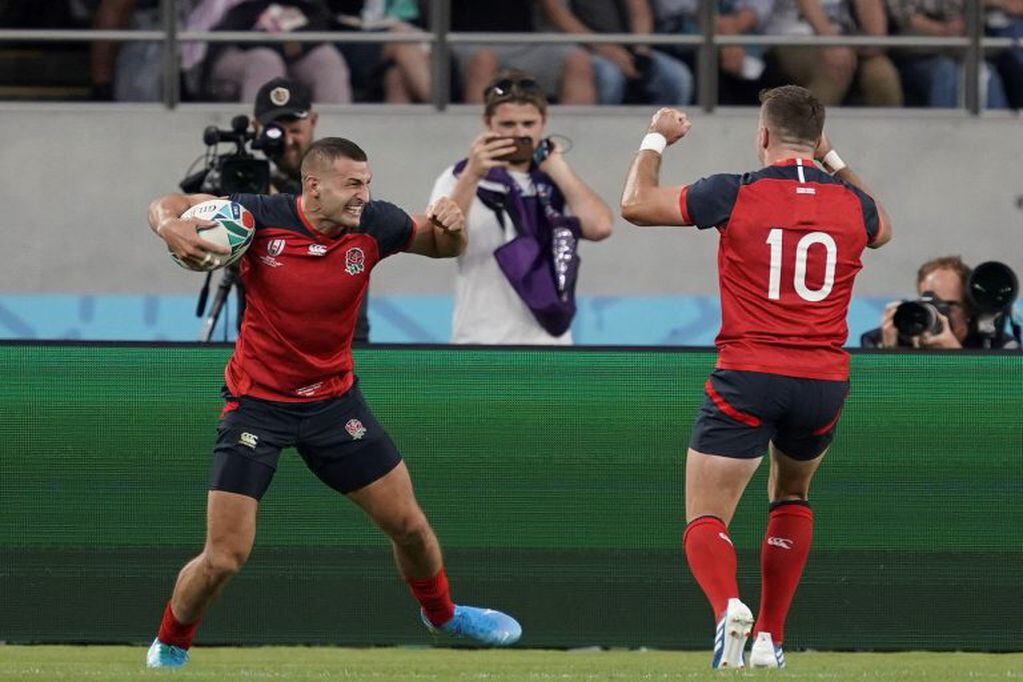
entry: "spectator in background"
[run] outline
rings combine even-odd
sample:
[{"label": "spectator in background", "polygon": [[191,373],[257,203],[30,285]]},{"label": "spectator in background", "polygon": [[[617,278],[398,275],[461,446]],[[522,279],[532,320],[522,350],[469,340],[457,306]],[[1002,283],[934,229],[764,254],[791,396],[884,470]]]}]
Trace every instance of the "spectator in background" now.
[{"label": "spectator in background", "polygon": [[[414,43],[347,43],[338,45],[349,66],[356,99],[400,103],[429,102],[431,95],[431,78],[428,46]],[[384,32],[401,32],[418,30],[421,19],[419,5],[415,0],[327,0],[341,29]]]},{"label": "spectator in background", "polygon": [[[962,106],[962,59],[953,52],[936,48],[905,48],[898,53],[897,61],[908,103],[917,106],[952,108]],[[939,37],[960,37],[966,34],[964,0],[887,0],[895,28],[900,35]],[[988,108],[1007,108],[1007,102],[1001,81],[991,64],[985,61],[982,66],[981,78],[982,100]]]},{"label": "spectator in background", "polygon": [[[310,88],[316,101],[323,103],[348,103],[352,100],[348,68],[344,59],[335,46],[327,43],[313,44],[308,43],[222,44],[185,43],[182,50],[184,69],[189,72],[201,66],[199,82],[217,99],[239,99],[246,102],[253,101],[261,85],[274,77],[291,77]],[[330,30],[333,26],[333,18],[324,0],[204,0],[189,14],[186,30],[262,31],[268,33]]]},{"label": "spectator in background", "polygon": [[[985,0],[987,34],[994,37],[1010,37],[1023,42],[1023,0]],[[1023,109],[1023,49],[1016,47],[1000,52],[994,59],[994,63],[1002,80],[1007,101],[1013,109]]]},{"label": "spectator in background", "polygon": [[[539,44],[521,45],[498,44],[485,46],[465,44],[455,44],[450,47],[462,80],[462,100],[467,103],[483,103],[483,93],[500,69],[521,69],[532,74],[548,97],[556,98],[559,103],[585,105],[597,103],[593,67],[587,50],[574,45]],[[451,0],[451,30],[455,32],[507,32],[528,33],[534,31],[533,3],[520,0]]]},{"label": "spectator in background", "polygon": [[[450,196],[466,216],[467,249],[458,259],[452,343],[563,345],[572,343],[570,324],[574,312],[575,258],[576,239],[602,240],[611,235],[613,219],[609,206],[570,168],[560,149],[549,147],[542,139],[547,121],[547,101],[537,82],[526,73],[512,71],[499,77],[485,89],[484,132],[476,137],[465,160],[443,171],[433,187],[431,202]],[[511,138],[520,138],[529,143],[519,148],[511,144]],[[559,273],[564,273],[564,285],[558,284]],[[532,267],[524,274],[522,264],[527,263]],[[570,228],[571,236],[557,233]]]},{"label": "spectator in background", "polygon": [[[830,47],[814,48],[779,46],[770,51],[780,79],[807,87],[826,106],[841,105],[846,98],[855,79],[863,102],[866,106],[883,107],[902,106],[903,98],[899,75],[892,62],[882,50],[871,48]],[[773,11],[764,29],[764,34],[833,36],[856,34],[875,36],[887,36],[887,21],[883,0],[775,0]]]},{"label": "spectator in background", "polygon": [[[672,55],[645,45],[626,45],[599,43],[590,46],[598,91],[599,103],[604,104],[686,104],[691,101],[693,92],[693,74],[686,64]],[[648,34],[654,31],[654,13],[648,0],[538,0],[546,18],[555,30],[573,34],[620,33]]]},{"label": "spectator in background", "polygon": [[[125,42],[97,41],[91,44],[91,63],[90,70],[93,87],[93,98],[100,100],[135,101],[158,101],[162,99],[163,69],[163,43],[158,41]],[[162,26],[160,0],[100,0],[93,18],[93,28],[99,30],[160,30]],[[181,0],[176,5],[180,22],[185,19],[194,2],[190,0]]]},{"label": "spectator in background", "polygon": [[[916,289],[919,296],[928,296],[948,311],[947,315],[941,311],[937,314],[942,329],[936,333],[925,332],[916,336],[904,337],[895,326],[895,312],[903,301],[893,301],[887,305],[883,314],[880,327],[864,333],[861,337],[861,346],[869,348],[885,348],[908,347],[920,349],[956,349],[985,347],[985,336],[979,334],[974,319],[975,313],[970,304],[967,289],[972,270],[959,256],[946,256],[933,259],[920,266],[917,275]],[[1018,327],[1012,327],[1012,334],[1005,331],[1004,324],[996,328],[988,340],[988,347],[1002,349],[1019,349]]]},{"label": "spectator in background", "polygon": [[[724,104],[756,104],[765,65],[763,60],[764,48],[756,46],[742,46],[732,45],[719,48],[719,103]],[[715,31],[719,35],[736,35],[757,33],[768,18],[773,6],[772,0],[718,0]],[[661,33],[674,34],[696,34],[701,32],[698,0],[653,0],[656,30]],[[661,46],[657,48],[684,60],[691,67],[694,59],[693,51],[673,46]]]}]

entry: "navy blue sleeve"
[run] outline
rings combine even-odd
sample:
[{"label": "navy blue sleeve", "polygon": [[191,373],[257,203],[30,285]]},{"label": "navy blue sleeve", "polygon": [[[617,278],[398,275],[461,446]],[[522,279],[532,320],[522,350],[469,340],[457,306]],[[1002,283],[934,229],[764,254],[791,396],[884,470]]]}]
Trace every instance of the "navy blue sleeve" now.
[{"label": "navy blue sleeve", "polygon": [[741,181],[739,174],[716,174],[699,180],[686,188],[686,213],[691,223],[701,229],[724,227],[728,222],[735,204]]},{"label": "navy blue sleeve", "polygon": [[371,201],[364,209],[360,224],[360,229],[367,234],[375,238],[379,246],[381,260],[404,249],[413,235],[414,225],[412,218],[402,209],[390,203],[383,201]]},{"label": "navy blue sleeve", "polygon": [[257,230],[268,227],[293,227],[297,222],[297,218],[294,195],[286,194],[265,195],[257,194],[236,193],[229,196],[229,200],[240,204],[252,213],[255,219],[255,225]]},{"label": "navy blue sleeve", "polygon": [[874,242],[879,231],[879,213],[875,202],[870,196],[857,187],[849,183],[845,183],[848,188],[855,194],[859,200],[866,229],[868,240],[868,244]]}]

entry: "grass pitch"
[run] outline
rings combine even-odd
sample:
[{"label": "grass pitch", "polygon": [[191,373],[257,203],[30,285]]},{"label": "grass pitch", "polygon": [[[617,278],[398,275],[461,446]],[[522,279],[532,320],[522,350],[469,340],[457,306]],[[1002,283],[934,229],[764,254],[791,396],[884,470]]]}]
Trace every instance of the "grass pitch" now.
[{"label": "grass pitch", "polygon": [[391,680],[517,682],[540,681],[606,681],[762,679],[783,680],[922,680],[934,681],[1023,680],[1023,654],[982,654],[918,652],[881,654],[794,652],[788,655],[788,668],[781,671],[768,670],[715,672],[709,669],[709,652],[621,651],[570,651],[518,650],[488,651],[394,648],[357,649],[284,647],[242,648],[194,648],[191,662],[185,669],[174,671],[148,671],[143,669],[144,647],[100,646],[0,646],[0,680],[46,681],[71,680],[91,681],[172,679],[176,682],[191,680],[362,680],[384,682]]}]

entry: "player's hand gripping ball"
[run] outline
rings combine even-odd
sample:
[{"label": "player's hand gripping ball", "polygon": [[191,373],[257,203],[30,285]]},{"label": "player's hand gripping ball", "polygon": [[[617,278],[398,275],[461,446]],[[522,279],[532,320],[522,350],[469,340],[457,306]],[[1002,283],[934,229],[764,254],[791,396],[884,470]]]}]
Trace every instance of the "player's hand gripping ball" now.
[{"label": "player's hand gripping ball", "polygon": [[[180,221],[192,221],[197,222],[190,229],[194,229],[196,240],[186,247],[203,247],[203,242],[221,248],[225,253],[216,253],[206,250],[204,255],[185,259],[176,254],[169,238],[168,243],[172,248],[171,258],[180,266],[190,270],[203,271],[211,271],[233,264],[241,258],[250,244],[255,231],[255,221],[253,215],[240,204],[222,199],[216,199],[203,202],[191,207],[180,217]],[[188,234],[186,241],[192,236]]]}]

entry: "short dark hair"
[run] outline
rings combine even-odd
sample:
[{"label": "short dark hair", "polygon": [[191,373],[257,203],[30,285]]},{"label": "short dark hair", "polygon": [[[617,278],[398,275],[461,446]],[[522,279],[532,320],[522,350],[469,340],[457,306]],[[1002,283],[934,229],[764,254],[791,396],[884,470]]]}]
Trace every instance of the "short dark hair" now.
[{"label": "short dark hair", "polygon": [[786,144],[816,147],[823,130],[825,118],[825,108],[813,94],[805,88],[793,85],[787,85],[774,88],[762,90],[759,98],[762,105],[763,120],[769,129],[779,137],[779,141]]},{"label": "short dark hair", "polygon": [[348,158],[356,161],[365,162],[368,158],[364,150],[351,140],[338,137],[326,137],[315,141],[306,151],[302,158],[301,167],[304,176],[309,165],[313,163],[323,163],[330,165],[339,158]]},{"label": "short dark hair", "polygon": [[952,270],[958,274],[965,290],[966,284],[973,270],[963,262],[960,256],[956,255],[954,256],[946,256],[935,258],[926,262],[920,266],[917,275],[917,285],[923,282],[924,279],[932,273],[938,270],[947,269]]},{"label": "short dark hair", "polygon": [[530,73],[516,69],[508,69],[497,74],[484,91],[485,116],[489,117],[494,114],[498,106],[506,103],[525,104],[534,105],[545,118],[548,104],[546,96],[536,79]]}]

